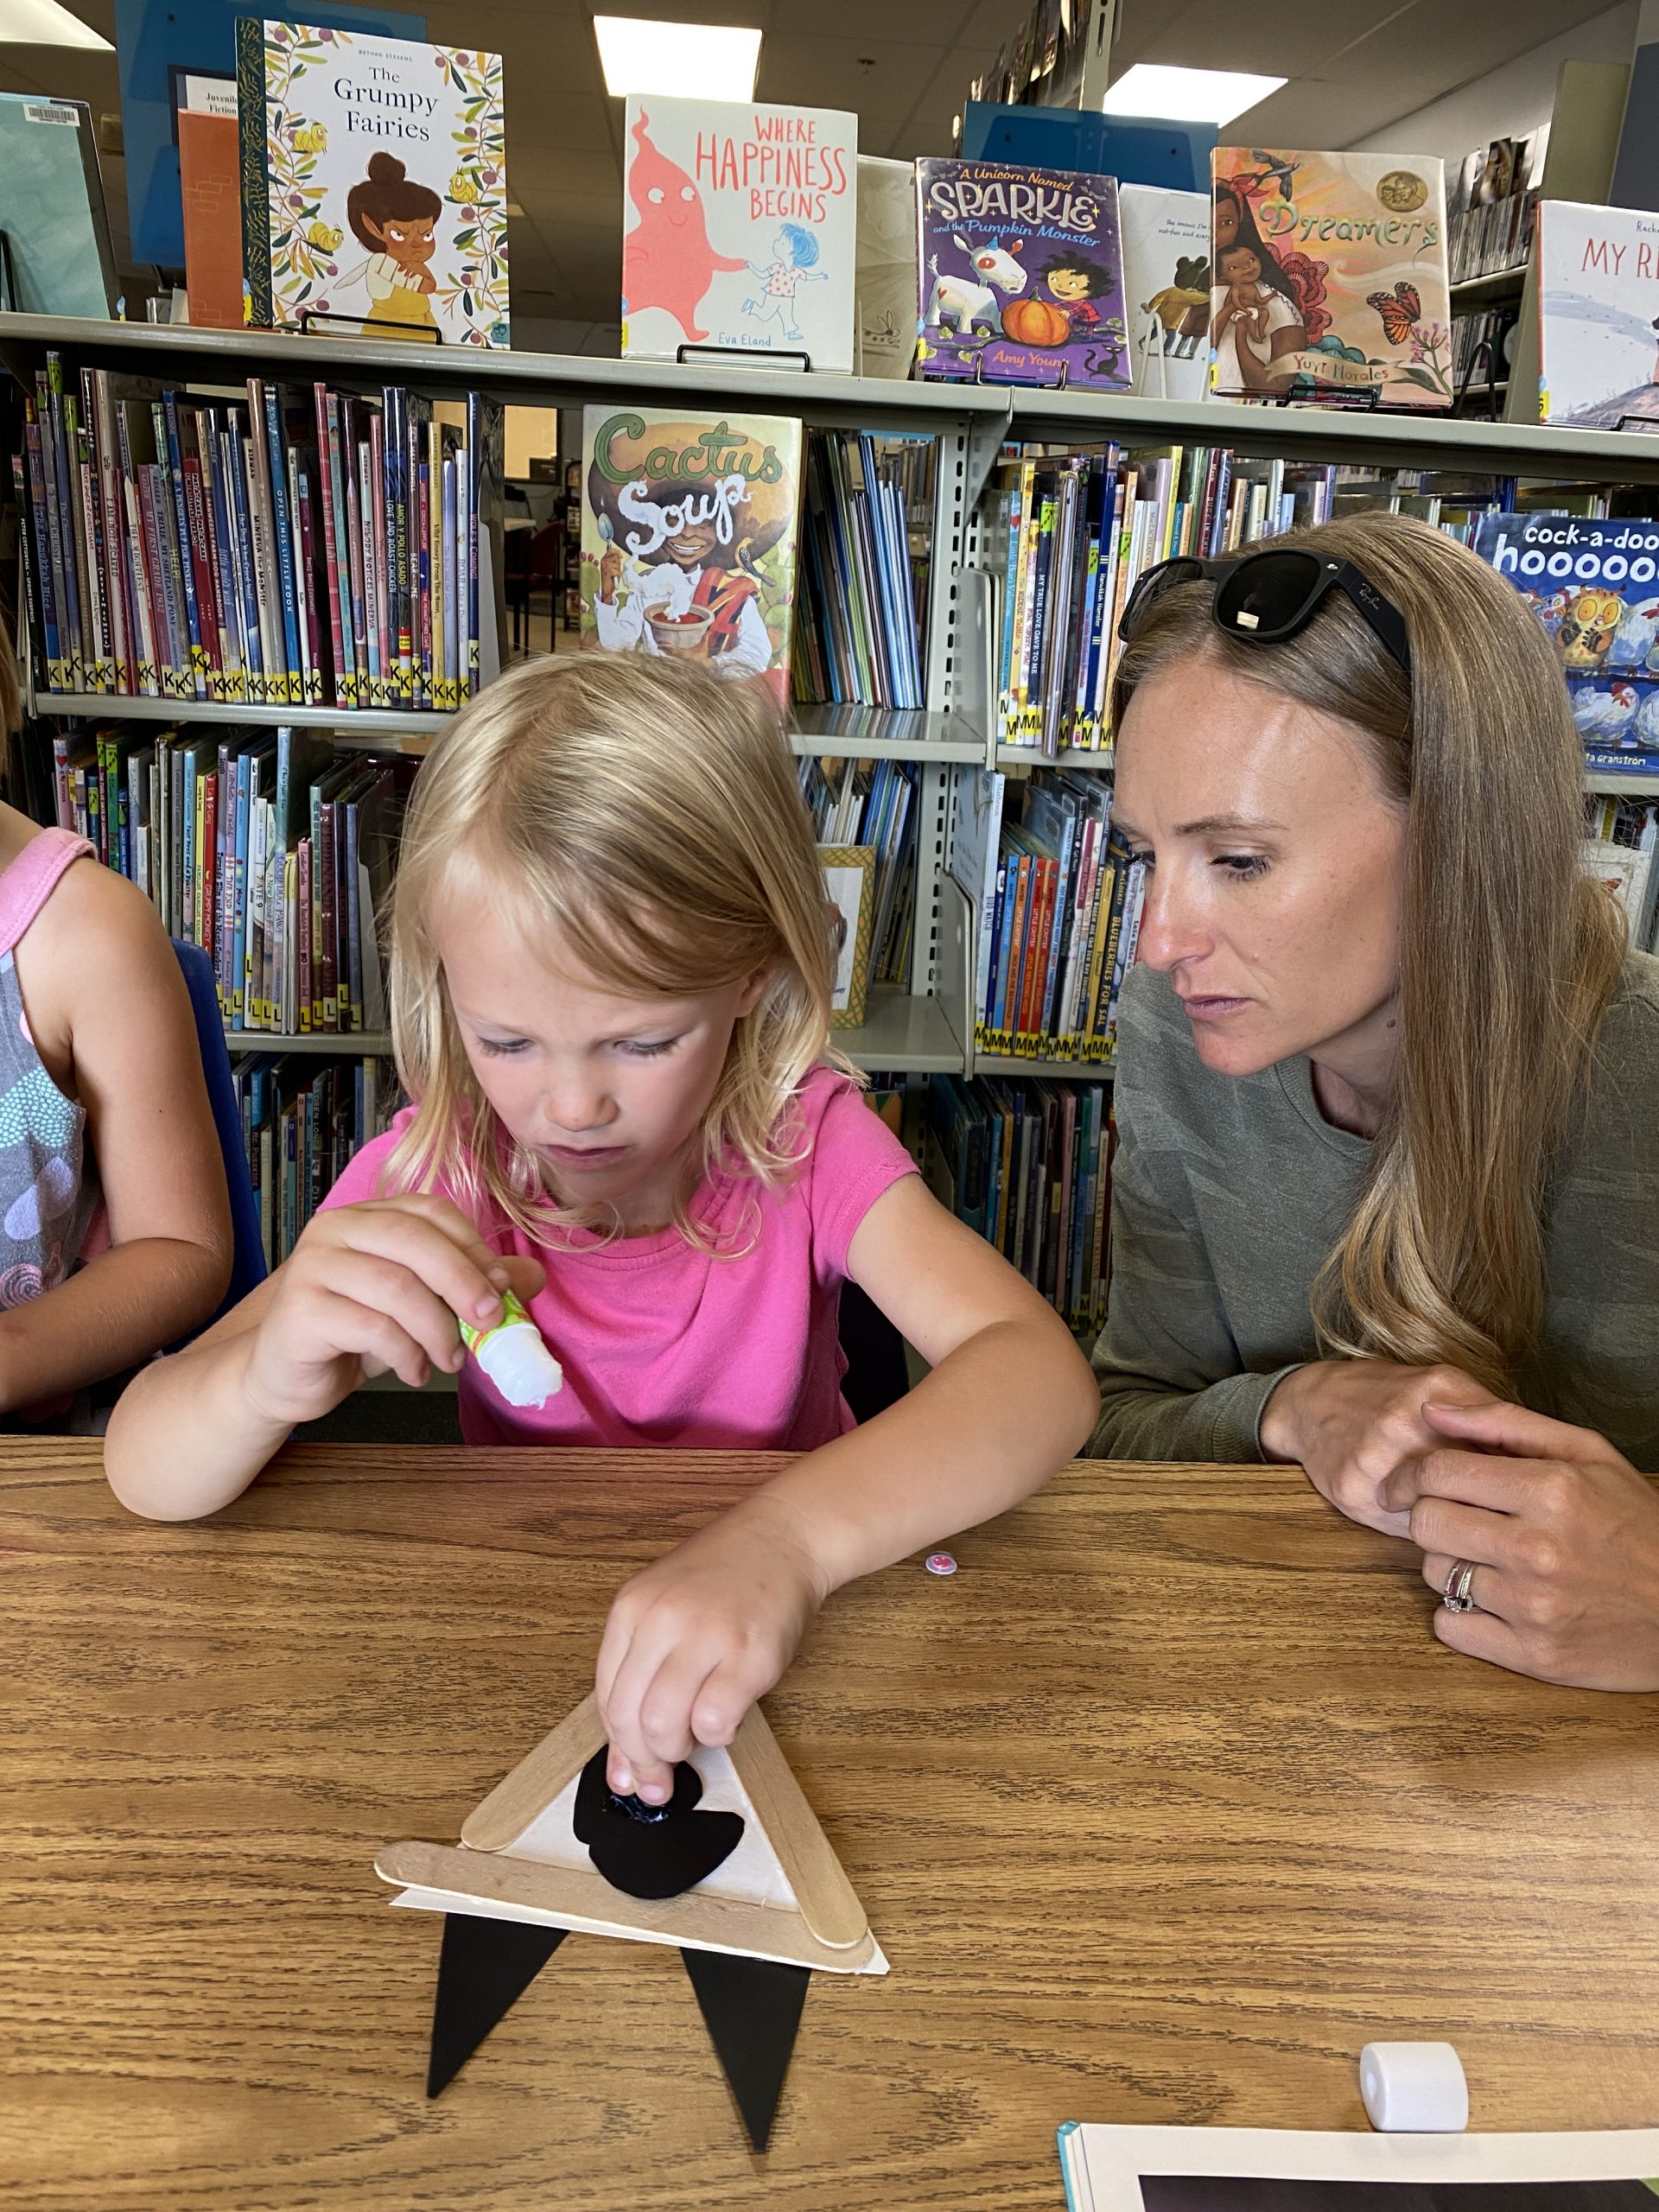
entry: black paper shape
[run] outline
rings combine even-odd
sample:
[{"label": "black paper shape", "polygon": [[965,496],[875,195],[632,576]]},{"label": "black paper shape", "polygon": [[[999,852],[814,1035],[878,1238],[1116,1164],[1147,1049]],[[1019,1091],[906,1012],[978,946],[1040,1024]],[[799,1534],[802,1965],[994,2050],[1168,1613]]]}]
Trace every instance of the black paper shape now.
[{"label": "black paper shape", "polygon": [[804,1966],[683,1948],[681,1955],[711,2038],[756,2152],[765,2152],[793,2048],[810,1974]]},{"label": "black paper shape", "polygon": [[516,2002],[565,1937],[564,1929],[450,1912],[445,1916],[431,2037],[427,2093],[429,2100],[437,2096]]},{"label": "black paper shape", "polygon": [[606,1778],[607,1749],[601,1748],[585,1765],[580,1780],[573,1815],[574,1834],[587,1846],[594,1867],[613,1887],[639,1900],[659,1900],[680,1895],[704,1879],[729,1857],[741,1838],[745,1824],[741,1815],[723,1811],[697,1811],[703,1785],[694,1767],[683,1761],[674,1768],[674,1789],[665,1807],[649,1807],[635,1797],[622,1797],[611,1791]]}]

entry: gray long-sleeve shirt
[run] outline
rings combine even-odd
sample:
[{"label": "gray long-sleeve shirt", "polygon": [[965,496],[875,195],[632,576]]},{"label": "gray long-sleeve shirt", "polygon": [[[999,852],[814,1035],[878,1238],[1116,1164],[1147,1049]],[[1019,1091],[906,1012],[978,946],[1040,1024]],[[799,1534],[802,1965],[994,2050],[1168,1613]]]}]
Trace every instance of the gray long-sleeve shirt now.
[{"label": "gray long-sleeve shirt", "polygon": [[[1243,1079],[1214,1073],[1199,1061],[1188,1021],[1166,977],[1139,967],[1127,979],[1120,1009],[1109,1301],[1093,1362],[1103,1403],[1089,1452],[1107,1458],[1226,1462],[1260,1460],[1259,1418],[1273,1387],[1292,1368],[1319,1357],[1309,1311],[1313,1283],[1351,1215],[1370,1151],[1367,1141],[1325,1123],[1314,1100],[1309,1060],[1299,1057]],[[1535,1409],[1598,1431],[1643,1471],[1659,1473],[1659,958],[1631,954],[1604,1023],[1585,1116],[1554,1172],[1547,1238],[1548,1300],[1541,1335],[1517,1392]]]}]

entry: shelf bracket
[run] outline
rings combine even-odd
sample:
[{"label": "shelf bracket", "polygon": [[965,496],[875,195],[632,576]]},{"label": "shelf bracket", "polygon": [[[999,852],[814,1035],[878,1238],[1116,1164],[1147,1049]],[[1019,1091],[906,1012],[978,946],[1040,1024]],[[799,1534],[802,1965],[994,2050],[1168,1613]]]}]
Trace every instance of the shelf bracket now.
[{"label": "shelf bracket", "polygon": [[965,495],[967,511],[971,516],[982,496],[991,469],[995,464],[1001,448],[1011,433],[1013,404],[1011,392],[1007,398],[1004,411],[984,416],[976,412],[968,418]]}]

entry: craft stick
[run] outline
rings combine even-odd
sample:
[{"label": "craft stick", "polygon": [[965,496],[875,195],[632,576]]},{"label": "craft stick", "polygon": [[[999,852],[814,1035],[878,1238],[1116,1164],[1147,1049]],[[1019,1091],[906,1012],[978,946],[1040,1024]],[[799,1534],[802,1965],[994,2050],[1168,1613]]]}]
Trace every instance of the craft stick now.
[{"label": "craft stick", "polygon": [[754,1705],[742,1721],[730,1749],[734,1765],[753,1803],[762,1831],[772,1846],[796,1895],[803,1919],[818,1942],[834,1949],[848,1949],[869,1941],[868,1917],[760,1708]]},{"label": "craft stick", "polygon": [[[595,1872],[419,1841],[407,1841],[385,1847],[375,1859],[376,1872],[387,1883],[454,1899],[454,1910],[465,1910],[469,1903],[488,1903],[543,1912],[559,1926],[602,1936],[658,1941],[786,1962],[841,1974],[858,1973],[877,1957],[877,1948],[867,1928],[862,1945],[830,1947],[816,1937],[799,1913],[691,1892],[664,1901],[625,1900]],[[619,1919],[615,1907],[625,1901],[632,1916]]]},{"label": "craft stick", "polygon": [[514,1768],[471,1814],[462,1826],[461,1841],[468,1850],[482,1853],[501,1853],[512,1844],[552,1802],[607,1739],[594,1696],[591,1694]]}]

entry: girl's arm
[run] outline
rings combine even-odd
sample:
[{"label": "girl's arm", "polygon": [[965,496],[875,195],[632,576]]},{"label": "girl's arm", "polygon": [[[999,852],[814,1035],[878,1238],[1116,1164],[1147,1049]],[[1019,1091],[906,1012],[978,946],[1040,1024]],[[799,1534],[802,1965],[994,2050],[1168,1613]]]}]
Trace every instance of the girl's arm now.
[{"label": "girl's arm", "polygon": [[443,1198],[418,1194],[342,1205],[315,1216],[277,1273],[192,1346],[141,1371],[117,1403],[105,1440],[105,1468],[112,1490],[130,1510],[156,1520],[186,1520],[213,1513],[242,1493],[298,1423],[326,1415],[368,1376],[394,1370],[410,1388],[423,1387],[434,1370],[457,1370],[465,1362],[455,1318],[461,1312],[486,1329],[501,1319],[500,1290],[511,1287],[528,1299],[543,1285],[539,1264],[493,1253],[460,1210]]},{"label": "girl's arm", "polygon": [[87,1116],[87,1145],[104,1191],[111,1244],[55,1288],[0,1314],[0,1409],[12,1410],[120,1372],[205,1320],[223,1297],[231,1270],[232,1235],[223,1164],[208,1102],[190,1001],[174,951],[149,900],[133,886],[99,866],[77,864],[63,876],[47,910],[17,949],[17,972],[38,1050],[67,1072]]},{"label": "girl's arm", "polygon": [[931,1365],[926,1378],[881,1415],[810,1453],[628,1583],[613,1605],[597,1664],[597,1691],[612,1745],[611,1784],[661,1800],[671,1789],[671,1765],[696,1743],[728,1744],[748,1707],[779,1678],[813,1611],[835,1588],[1018,1503],[1075,1452],[1089,1434],[1098,1405],[1090,1371],[1060,1317],[976,1234],[948,1215],[915,1176],[905,1176],[873,1203],[850,1242],[848,1272]]}]

